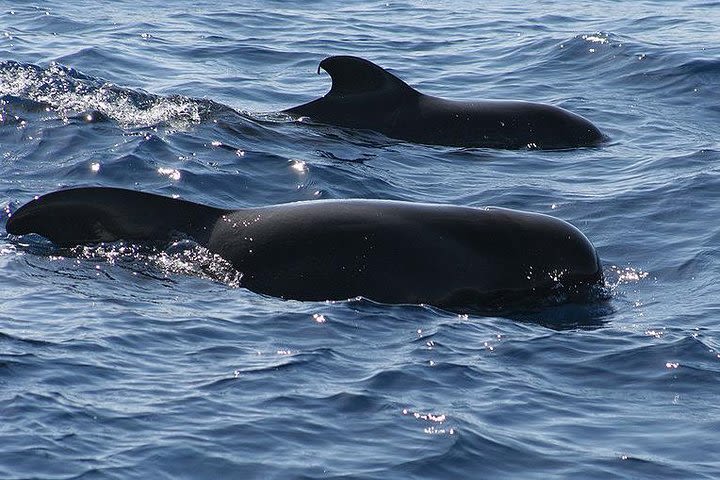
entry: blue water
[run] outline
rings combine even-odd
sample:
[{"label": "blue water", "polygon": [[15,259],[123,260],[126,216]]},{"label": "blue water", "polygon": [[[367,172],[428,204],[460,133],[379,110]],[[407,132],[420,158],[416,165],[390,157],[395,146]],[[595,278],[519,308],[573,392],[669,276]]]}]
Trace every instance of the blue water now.
[{"label": "blue water", "polygon": [[[285,301],[246,291],[230,266],[195,246],[153,251],[130,245],[79,248],[67,257],[39,238],[0,238],[0,479],[399,478],[629,478],[720,478],[720,76],[720,2],[695,0],[627,2],[405,1],[348,3],[339,1],[109,2],[55,0],[34,3],[0,1],[0,232],[9,214],[34,196],[63,187],[93,185],[134,188],[228,208],[323,198],[379,198],[478,206],[493,205],[547,213],[572,222],[592,240],[601,256],[611,298],[596,305],[560,307],[513,318],[464,316],[424,306],[388,306],[361,299],[329,303]],[[561,151],[462,149],[407,144],[376,134],[296,123],[275,112],[325,94],[330,78],[314,74],[319,60],[331,54],[360,54],[388,68],[423,92],[453,99],[508,98],[553,103],[588,117],[611,138],[602,148]]]}]

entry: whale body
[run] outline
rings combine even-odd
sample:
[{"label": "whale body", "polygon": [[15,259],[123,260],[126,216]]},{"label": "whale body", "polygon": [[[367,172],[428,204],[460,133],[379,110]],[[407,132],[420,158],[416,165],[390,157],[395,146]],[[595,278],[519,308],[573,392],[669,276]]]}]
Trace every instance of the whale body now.
[{"label": "whale body", "polygon": [[365,59],[351,56],[331,56],[320,62],[318,72],[323,68],[332,78],[332,89],[324,96],[311,102],[288,109],[283,112],[296,117],[308,117],[314,121],[342,127],[373,130],[392,138],[425,144],[465,147],[556,149],[596,146],[606,139],[599,129],[583,117],[556,106],[522,101],[502,100],[468,101],[454,101],[422,94],[388,71]]},{"label": "whale body", "polygon": [[38,197],[12,213],[5,228],[14,235],[37,233],[61,247],[123,240],[163,242],[179,236],[188,237],[232,263],[242,274],[242,286],[259,293],[289,299],[317,301],[346,299],[361,296],[378,302],[397,304],[428,304],[459,312],[539,304],[550,296],[566,295],[570,300],[602,282],[602,270],[596,250],[583,234],[567,222],[547,215],[499,208],[483,208],[377,200],[317,200],[234,210],[227,210],[148,193],[122,189],[97,187],[62,190]]}]

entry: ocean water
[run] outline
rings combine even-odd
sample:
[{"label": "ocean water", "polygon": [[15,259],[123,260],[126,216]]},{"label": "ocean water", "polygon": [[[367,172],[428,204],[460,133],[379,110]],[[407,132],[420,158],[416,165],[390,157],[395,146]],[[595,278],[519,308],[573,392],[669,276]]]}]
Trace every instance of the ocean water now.
[{"label": "ocean water", "polygon": [[[0,2],[0,416],[0,479],[399,478],[584,478],[720,478],[720,40],[720,2],[697,0],[625,2],[405,1],[90,2],[53,0],[42,2]],[[68,255],[37,237],[12,238],[3,232],[8,215],[34,196],[64,187],[92,185],[134,188],[228,208],[327,198],[378,198],[477,206],[492,205],[548,213],[573,223],[592,240],[601,257],[610,297],[598,304],[558,307],[511,317],[460,315],[421,305],[381,305],[362,299],[334,302],[286,301],[246,291],[232,268],[199,249],[176,247],[153,251],[130,245],[78,248]],[[319,61],[332,54],[359,54],[385,67],[425,93],[456,99],[522,99],[559,105],[589,118],[611,139],[601,148],[562,151],[463,149],[409,144],[375,134],[297,123],[276,112],[325,94],[330,78],[315,73]]]}]

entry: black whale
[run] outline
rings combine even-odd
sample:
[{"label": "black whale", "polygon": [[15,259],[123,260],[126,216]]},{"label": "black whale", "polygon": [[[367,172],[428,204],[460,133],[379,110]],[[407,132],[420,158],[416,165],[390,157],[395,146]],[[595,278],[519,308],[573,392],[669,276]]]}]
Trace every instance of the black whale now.
[{"label": "black whale", "polygon": [[323,98],[283,111],[294,116],[306,116],[317,122],[351,128],[374,130],[390,137],[417,143],[465,147],[561,149],[599,145],[606,137],[585,118],[556,106],[520,101],[453,101],[422,94],[389,72],[367,60],[351,56],[333,56],[323,60],[318,67],[327,71],[333,80],[331,90]]},{"label": "black whale", "polygon": [[547,215],[496,208],[477,208],[377,200],[320,200],[234,210],[225,210],[153,194],[114,188],[79,188],[50,193],[29,202],[12,214],[5,229],[15,235],[38,233],[60,246],[127,240],[144,241],[166,241],[179,233],[187,236],[231,262],[243,275],[242,286],[257,292],[288,299],[307,300],[338,300],[361,296],[384,303],[430,304],[456,311],[478,310],[537,304],[548,297],[585,291],[602,282],[602,271],[596,251],[587,238],[571,224]]}]

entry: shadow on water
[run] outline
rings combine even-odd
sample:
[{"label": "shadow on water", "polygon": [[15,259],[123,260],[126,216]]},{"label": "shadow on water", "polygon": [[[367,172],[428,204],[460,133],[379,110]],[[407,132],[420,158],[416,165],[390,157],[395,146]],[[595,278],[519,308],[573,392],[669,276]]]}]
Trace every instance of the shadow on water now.
[{"label": "shadow on water", "polygon": [[555,330],[594,329],[603,327],[615,310],[607,299],[598,299],[585,303],[572,303],[545,307],[542,311],[528,312],[519,312],[507,315],[509,319],[523,323],[531,323]]},{"label": "shadow on water", "polygon": [[466,316],[504,318],[520,323],[533,324],[556,330],[591,329],[602,328],[605,324],[607,318],[613,314],[615,310],[610,302],[612,295],[611,288],[606,284],[579,289],[569,289],[565,288],[549,296],[542,296],[528,297],[524,299],[515,299],[490,308],[483,305],[445,309]]}]

